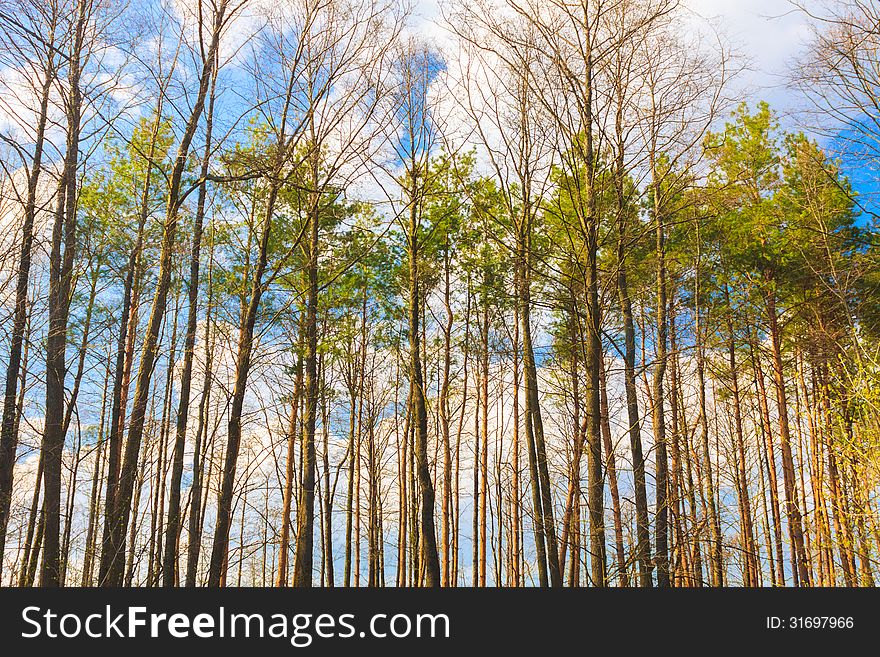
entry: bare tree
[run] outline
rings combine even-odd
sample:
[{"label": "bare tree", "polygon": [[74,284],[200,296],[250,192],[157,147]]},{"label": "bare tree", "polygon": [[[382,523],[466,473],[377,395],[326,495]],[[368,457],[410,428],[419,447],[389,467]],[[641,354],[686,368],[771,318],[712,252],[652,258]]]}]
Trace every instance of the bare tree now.
[{"label": "bare tree", "polygon": [[[61,4],[23,1],[0,6],[0,22],[3,26],[2,49],[4,62],[7,67],[24,66],[27,61],[33,63],[35,77],[26,77],[30,87],[25,95],[20,89],[8,89],[3,98],[15,98],[24,105],[23,111],[12,109],[6,101],[3,109],[8,116],[17,118],[15,131],[32,132],[27,141],[33,144],[32,149],[23,148],[14,134],[0,136],[17,156],[26,175],[26,185],[23,194],[17,190],[16,170],[5,170],[22,210],[20,253],[18,261],[11,340],[6,370],[0,445],[0,578],[2,574],[10,503],[13,487],[13,473],[18,441],[16,427],[19,410],[18,390],[27,317],[28,295],[36,216],[43,209],[39,191],[43,168],[43,158],[47,145],[47,126],[50,110],[50,98],[59,67],[63,62],[58,50],[60,43],[58,29],[62,16]],[[32,100],[33,106],[25,104],[25,99]]]}]

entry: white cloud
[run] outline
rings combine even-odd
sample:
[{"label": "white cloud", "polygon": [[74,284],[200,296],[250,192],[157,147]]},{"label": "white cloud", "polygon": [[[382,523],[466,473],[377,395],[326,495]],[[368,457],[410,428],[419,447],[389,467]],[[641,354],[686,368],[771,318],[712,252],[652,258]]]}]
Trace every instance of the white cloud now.
[{"label": "white cloud", "polygon": [[807,44],[809,33],[808,17],[797,11],[789,0],[684,0],[690,9],[702,18],[711,19],[749,64],[749,70],[745,71],[737,85],[752,100],[764,99],[782,113],[795,108],[797,100],[786,88],[791,69]]},{"label": "white cloud", "polygon": [[[781,112],[793,109],[797,100],[785,87],[791,68],[805,47],[809,34],[808,19],[803,13],[796,11],[790,0],[683,0],[684,5],[695,14],[695,20],[709,20],[747,62],[748,68],[738,80],[737,87],[747,98],[755,101],[765,99]],[[416,0],[411,30],[441,41],[449,35],[439,25],[443,0]]]}]

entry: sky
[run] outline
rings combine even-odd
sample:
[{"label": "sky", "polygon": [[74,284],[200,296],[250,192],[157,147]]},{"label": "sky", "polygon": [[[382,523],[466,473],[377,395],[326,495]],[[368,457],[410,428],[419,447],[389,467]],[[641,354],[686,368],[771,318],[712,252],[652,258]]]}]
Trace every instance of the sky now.
[{"label": "sky", "polygon": [[[790,0],[682,0],[696,17],[713,22],[749,66],[736,83],[738,89],[751,101],[766,100],[781,113],[788,113],[796,104],[797,100],[794,94],[785,88],[786,79],[797,56],[802,50],[810,32],[804,15],[794,11]],[[440,10],[440,0],[415,0],[415,24],[418,31],[435,36],[442,34]]]},{"label": "sky", "polygon": [[746,59],[749,69],[745,71],[738,83],[752,101],[764,99],[782,114],[788,113],[797,106],[798,101],[794,93],[785,87],[791,71],[809,38],[809,28],[805,15],[793,10],[790,0],[684,0],[697,15],[715,21],[742,57]]}]

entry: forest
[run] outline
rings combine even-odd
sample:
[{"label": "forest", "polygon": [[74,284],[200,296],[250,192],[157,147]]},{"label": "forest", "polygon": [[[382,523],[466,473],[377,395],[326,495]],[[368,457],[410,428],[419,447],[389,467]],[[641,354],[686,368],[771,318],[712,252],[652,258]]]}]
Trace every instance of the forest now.
[{"label": "forest", "polygon": [[427,29],[419,3],[389,0],[0,0],[0,379],[4,383],[0,442],[0,583],[10,587],[314,587],[874,587],[880,572],[880,212],[880,9],[874,0],[789,1],[804,26],[802,47],[778,84],[797,106],[780,111],[741,83],[751,64],[723,23],[695,11],[693,0],[442,0]]}]

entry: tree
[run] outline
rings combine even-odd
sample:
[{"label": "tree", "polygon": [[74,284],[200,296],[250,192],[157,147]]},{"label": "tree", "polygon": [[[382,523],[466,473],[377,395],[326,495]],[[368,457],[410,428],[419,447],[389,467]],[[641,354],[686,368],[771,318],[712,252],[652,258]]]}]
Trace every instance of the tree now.
[{"label": "tree", "polygon": [[[38,81],[32,86],[35,120],[32,150],[16,149],[27,175],[26,188],[22,199],[23,219],[21,227],[21,243],[17,269],[12,333],[5,377],[2,425],[0,432],[0,578],[2,573],[13,481],[14,466],[18,442],[16,427],[16,417],[19,412],[18,391],[28,307],[28,295],[36,215],[38,210],[38,194],[43,168],[43,155],[47,145],[46,132],[51,92],[56,79],[59,65],[57,51],[57,28],[61,18],[61,5],[23,2],[17,4],[14,18],[3,14],[0,18],[4,26],[4,52],[8,54],[7,66],[17,66],[28,60],[38,63]],[[16,127],[20,130],[30,130],[24,116]],[[12,136],[2,135],[3,141],[8,144],[18,143]]]}]

